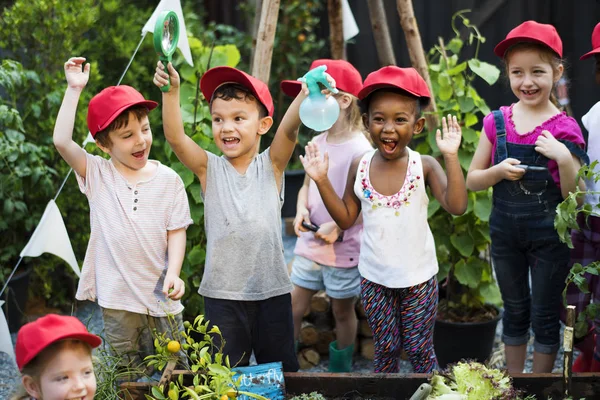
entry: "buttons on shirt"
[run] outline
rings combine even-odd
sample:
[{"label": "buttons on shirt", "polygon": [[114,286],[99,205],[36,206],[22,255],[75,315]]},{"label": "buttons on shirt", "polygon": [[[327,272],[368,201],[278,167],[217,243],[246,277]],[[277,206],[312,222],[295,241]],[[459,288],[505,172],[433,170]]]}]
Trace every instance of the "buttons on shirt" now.
[{"label": "buttons on shirt", "polygon": [[134,193],[136,196],[138,194],[138,190],[135,190]]},{"label": "buttons on shirt", "polygon": [[137,203],[138,201],[137,197],[135,200],[134,198],[134,203]]},{"label": "buttons on shirt", "polygon": [[133,210],[136,211],[137,209],[137,207],[133,207]]}]

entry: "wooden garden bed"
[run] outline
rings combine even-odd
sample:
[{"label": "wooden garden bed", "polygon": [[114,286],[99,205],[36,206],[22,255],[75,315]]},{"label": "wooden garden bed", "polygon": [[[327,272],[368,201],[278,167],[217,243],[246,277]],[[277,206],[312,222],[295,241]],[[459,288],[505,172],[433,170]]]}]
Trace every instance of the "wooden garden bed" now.
[{"label": "wooden garden bed", "polygon": [[[382,399],[408,399],[427,378],[427,374],[402,374],[326,373],[300,373],[285,373],[285,386],[287,395],[296,395],[316,391],[331,399],[360,399],[367,398],[371,400]],[[564,399],[563,378],[561,374],[513,374],[513,381],[515,388],[537,396],[537,400],[556,399]],[[572,394],[574,399],[584,398],[587,400],[600,399],[600,373],[585,373],[583,374],[574,374],[572,380]],[[121,387],[129,391],[129,396],[125,399],[134,400],[145,400],[144,394],[150,393],[151,384],[145,383],[125,383]],[[191,372],[175,370],[173,374],[174,379],[178,374],[183,374],[185,379],[192,376]]]}]

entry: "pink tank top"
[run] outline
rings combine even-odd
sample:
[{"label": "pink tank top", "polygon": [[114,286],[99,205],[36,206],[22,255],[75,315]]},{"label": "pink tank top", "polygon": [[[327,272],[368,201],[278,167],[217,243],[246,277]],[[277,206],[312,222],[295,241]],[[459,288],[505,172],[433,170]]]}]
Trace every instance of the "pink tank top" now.
[{"label": "pink tank top", "polygon": [[[314,232],[303,232],[297,241],[294,253],[323,265],[346,268],[357,266],[359,261],[360,239],[362,231],[362,224],[356,224],[343,233],[343,241],[332,244],[328,244],[319,239],[314,238]],[[321,153],[328,152],[329,156],[329,164],[328,177],[332,184],[337,195],[342,197],[344,193],[350,166],[353,160],[373,148],[365,136],[360,135],[346,142],[338,144],[327,143],[327,131],[311,140],[318,146]],[[309,185],[308,196],[308,206],[311,222],[317,225],[333,221],[324,205],[315,183],[311,180]]]}]

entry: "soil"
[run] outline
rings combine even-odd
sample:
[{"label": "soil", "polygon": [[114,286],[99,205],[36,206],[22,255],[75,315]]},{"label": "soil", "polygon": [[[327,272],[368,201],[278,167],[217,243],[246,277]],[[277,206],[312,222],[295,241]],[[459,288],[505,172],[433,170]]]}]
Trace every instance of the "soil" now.
[{"label": "soil", "polygon": [[493,320],[498,316],[498,311],[493,305],[485,305],[478,308],[468,307],[461,305],[450,305],[448,301],[444,299],[439,301],[437,315],[437,319],[450,322],[474,323],[479,322],[485,322]]}]

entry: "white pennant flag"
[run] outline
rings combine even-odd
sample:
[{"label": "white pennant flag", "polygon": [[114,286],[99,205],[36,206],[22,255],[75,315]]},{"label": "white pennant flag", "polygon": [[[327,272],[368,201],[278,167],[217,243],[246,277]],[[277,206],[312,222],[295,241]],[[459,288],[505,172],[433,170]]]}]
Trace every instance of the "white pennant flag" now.
[{"label": "white pennant flag", "polygon": [[186,31],[182,8],[179,0],[161,0],[150,18],[146,23],[142,30],[142,34],[149,32],[153,33],[158,15],[160,12],[165,10],[174,11],[177,15],[179,22],[179,38],[177,47],[181,50],[182,54],[189,65],[193,67],[193,61]]},{"label": "white pennant flag", "polygon": [[63,220],[59,210],[54,200],[50,200],[38,225],[29,241],[25,247],[20,253],[20,257],[37,257],[44,253],[48,253],[53,254],[61,258],[68,263],[77,276],[80,277],[80,270]]},{"label": "white pennant flag", "polygon": [[343,31],[344,41],[348,41],[350,39],[354,37],[359,33],[359,29],[348,2],[348,0],[342,0],[342,11]]},{"label": "white pennant flag", "polygon": [[95,140],[89,131],[88,134],[86,138],[82,144],[82,147],[85,148],[85,146],[89,143],[95,143]]}]

